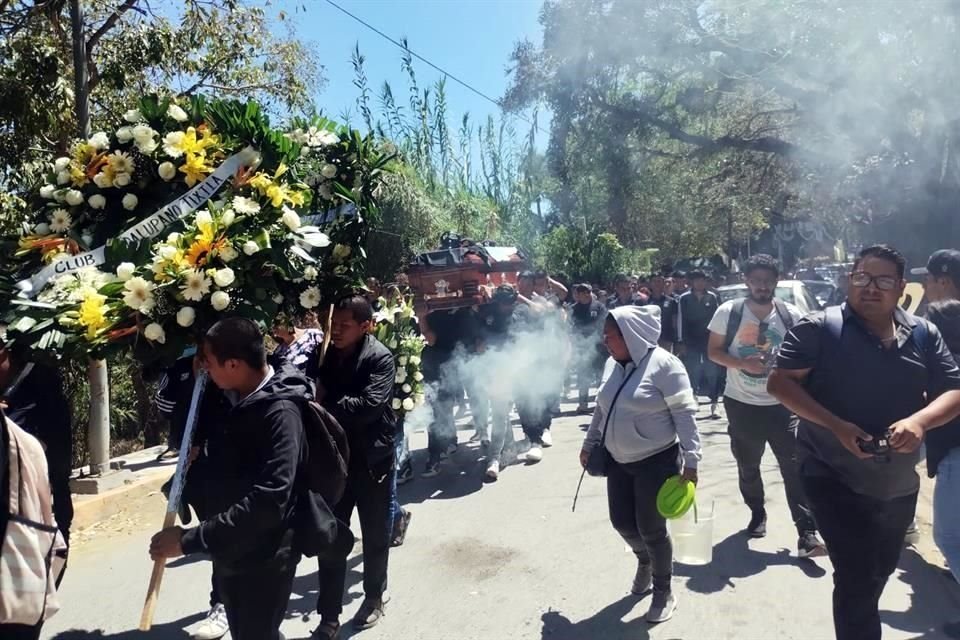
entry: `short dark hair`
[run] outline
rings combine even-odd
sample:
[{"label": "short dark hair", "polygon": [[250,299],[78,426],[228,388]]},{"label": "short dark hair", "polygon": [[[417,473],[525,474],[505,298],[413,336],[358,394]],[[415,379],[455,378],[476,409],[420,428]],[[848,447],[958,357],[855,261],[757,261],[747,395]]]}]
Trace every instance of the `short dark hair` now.
[{"label": "short dark hair", "polygon": [[685,279],[687,276],[685,272],[681,270],[677,270],[677,271],[672,272],[671,277],[678,279]]},{"label": "short dark hair", "polygon": [[888,261],[894,264],[897,268],[898,275],[901,279],[905,276],[906,270],[906,259],[898,250],[888,245],[883,244],[879,244],[865,248],[860,252],[856,261],[855,261],[853,269],[857,270],[864,259],[872,257]]},{"label": "short dark hair", "polygon": [[546,271],[544,270],[538,270],[534,272],[534,278],[537,280],[543,279],[547,279],[548,275]]},{"label": "short dark hair", "polygon": [[770,271],[778,278],[780,274],[778,261],[769,254],[756,254],[745,260],[742,271],[746,276],[756,270],[762,269]]},{"label": "short dark hair", "polygon": [[623,273],[619,273],[615,275],[613,283],[614,283],[614,286],[622,282],[629,282],[630,278],[627,274]]},{"label": "short dark hair", "polygon": [[535,272],[528,270],[520,273],[517,280],[535,280],[536,276]]},{"label": "short dark hair", "polygon": [[266,364],[267,360],[263,333],[258,325],[250,319],[235,316],[219,320],[208,330],[203,339],[209,353],[221,364],[230,359],[240,360],[254,369],[262,369]]},{"label": "short dark hair", "polygon": [[686,275],[686,278],[689,280],[706,279],[707,277],[706,273],[701,270],[693,270]]},{"label": "short dark hair", "polygon": [[369,301],[363,296],[355,294],[351,294],[342,297],[337,300],[334,305],[334,309],[339,311],[346,310],[350,311],[354,320],[359,323],[370,321],[373,319],[373,309]]},{"label": "short dark hair", "polygon": [[576,292],[585,292],[589,293],[592,292],[592,287],[588,284],[582,283],[581,284],[577,284],[574,288]]},{"label": "short dark hair", "polygon": [[926,318],[939,329],[948,349],[953,353],[960,353],[960,301],[951,299],[935,302],[927,306]]}]

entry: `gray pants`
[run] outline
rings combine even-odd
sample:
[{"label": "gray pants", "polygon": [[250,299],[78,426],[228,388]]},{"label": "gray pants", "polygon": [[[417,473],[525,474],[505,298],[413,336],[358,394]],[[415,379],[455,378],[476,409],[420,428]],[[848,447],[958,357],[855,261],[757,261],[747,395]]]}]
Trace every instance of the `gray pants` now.
[{"label": "gray pants", "polygon": [[726,396],[724,402],[729,424],[729,433],[732,451],[738,467],[740,491],[747,506],[753,511],[764,510],[765,496],[760,465],[768,442],[778,462],[785,489],[787,501],[794,523],[800,535],[816,531],[816,525],[808,507],[800,477],[797,457],[796,436],[799,419],[782,405],[758,406],[740,402]]}]

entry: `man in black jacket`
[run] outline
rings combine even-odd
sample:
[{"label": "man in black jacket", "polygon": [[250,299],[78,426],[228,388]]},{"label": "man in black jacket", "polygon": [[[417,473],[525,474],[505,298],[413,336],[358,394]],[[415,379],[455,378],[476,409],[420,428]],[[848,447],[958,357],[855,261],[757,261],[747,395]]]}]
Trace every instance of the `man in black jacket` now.
[{"label": "man in black jacket", "polygon": [[597,383],[604,359],[600,357],[602,345],[602,326],[607,313],[606,309],[594,296],[590,284],[577,284],[575,288],[576,302],[571,308],[570,318],[573,329],[573,349],[576,362],[579,398],[578,412],[587,412],[590,388]]},{"label": "man in black jacket", "polygon": [[305,473],[307,452],[300,406],[312,396],[312,384],[295,369],[289,367],[276,371],[267,364],[262,332],[252,321],[235,317],[217,322],[205,336],[201,351],[205,368],[231,404],[223,429],[212,432],[207,442],[211,475],[217,480],[206,484],[206,501],[212,515],[190,530],[171,526],[152,537],[150,555],[155,560],[202,552],[211,554],[221,597],[225,606],[232,637],[236,640],[277,640],[290,595],[299,553],[293,546],[293,517],[298,491],[297,478]]},{"label": "man in black jacket", "polygon": [[[391,406],[396,373],[394,357],[388,349],[370,334],[373,312],[369,303],[363,296],[348,296],[335,303],[331,331],[331,345],[320,367],[317,382],[317,400],[333,415],[346,431],[351,449],[346,492],[333,511],[339,520],[349,523],[356,506],[362,531],[365,598],[353,621],[355,628],[366,629],[377,624],[383,614],[392,523],[390,519],[391,501],[391,477],[395,460],[395,433],[396,417]],[[318,609],[322,622],[312,637],[327,640],[336,637],[339,631],[346,577],[346,558],[320,561]]]}]

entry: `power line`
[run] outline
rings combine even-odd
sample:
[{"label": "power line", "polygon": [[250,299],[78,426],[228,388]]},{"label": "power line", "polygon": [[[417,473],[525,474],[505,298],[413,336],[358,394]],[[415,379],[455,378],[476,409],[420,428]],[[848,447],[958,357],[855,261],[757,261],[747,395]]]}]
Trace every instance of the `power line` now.
[{"label": "power line", "polygon": [[[473,93],[498,107],[502,111],[503,107],[500,101],[491,97],[455,75],[439,66],[412,50],[404,44],[398,41],[338,4],[332,0],[324,0],[330,5],[362,25],[429,66],[462,86]],[[546,134],[536,123],[521,114],[512,114],[536,128],[540,132]]]}]

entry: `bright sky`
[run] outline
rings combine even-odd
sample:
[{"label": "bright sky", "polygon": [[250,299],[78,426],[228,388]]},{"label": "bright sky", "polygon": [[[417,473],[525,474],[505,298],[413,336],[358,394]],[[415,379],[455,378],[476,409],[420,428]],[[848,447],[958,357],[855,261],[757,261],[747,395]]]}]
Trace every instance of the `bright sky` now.
[{"label": "bright sky", "polygon": [[[501,98],[507,86],[506,68],[515,43],[526,37],[539,44],[543,35],[538,20],[542,0],[334,0],[348,11],[397,40],[406,37],[412,50],[494,98]],[[299,37],[315,44],[328,81],[316,100],[327,116],[338,120],[346,108],[351,109],[353,125],[360,124],[355,101],[359,92],[353,84],[353,69],[349,58],[357,42],[366,60],[366,72],[373,95],[373,107],[384,80],[389,81],[397,98],[405,107],[408,94],[405,74],[401,69],[401,52],[399,48],[322,0],[281,0],[273,6],[292,16]],[[456,127],[463,112],[469,111],[474,124],[499,110],[495,106],[449,79],[447,85],[448,115],[452,127]],[[415,68],[421,88],[438,80],[442,75],[421,61],[415,60]],[[525,133],[530,125],[517,120],[517,133]],[[538,147],[545,144],[545,136],[540,136]],[[541,130],[547,128],[541,116]]]}]

